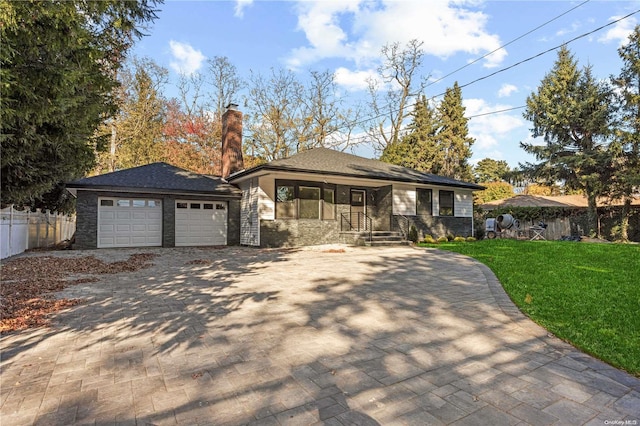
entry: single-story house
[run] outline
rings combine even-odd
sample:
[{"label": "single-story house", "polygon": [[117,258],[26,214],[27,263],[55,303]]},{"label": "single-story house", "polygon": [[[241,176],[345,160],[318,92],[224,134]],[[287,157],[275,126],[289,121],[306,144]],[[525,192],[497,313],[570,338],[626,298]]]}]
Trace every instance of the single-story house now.
[{"label": "single-story house", "polygon": [[363,233],[405,231],[411,223],[423,234],[472,236],[473,232],[473,190],[483,190],[481,186],[324,148],[313,149],[249,169],[244,169],[242,155],[242,113],[232,104],[223,116],[222,161],[222,177],[198,175],[162,162],[68,182],[68,189],[77,196],[77,215],[76,248],[163,246],[243,245],[265,247],[297,246],[333,243],[355,243]]}]

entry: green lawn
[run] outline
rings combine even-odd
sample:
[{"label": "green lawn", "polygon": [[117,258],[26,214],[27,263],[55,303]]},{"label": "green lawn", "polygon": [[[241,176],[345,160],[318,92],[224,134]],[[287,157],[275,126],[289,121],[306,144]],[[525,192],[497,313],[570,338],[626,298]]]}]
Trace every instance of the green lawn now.
[{"label": "green lawn", "polygon": [[640,377],[640,245],[633,245],[548,241],[484,240],[479,242],[445,243],[434,245],[421,245],[460,253],[474,258],[487,265],[494,272],[513,301],[525,314],[554,334],[586,352]]}]

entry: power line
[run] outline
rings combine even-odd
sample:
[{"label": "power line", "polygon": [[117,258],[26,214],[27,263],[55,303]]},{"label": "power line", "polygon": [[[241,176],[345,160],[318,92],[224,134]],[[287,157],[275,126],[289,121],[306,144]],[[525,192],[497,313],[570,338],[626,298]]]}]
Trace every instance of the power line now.
[{"label": "power line", "polygon": [[509,66],[496,71],[492,73],[474,80],[470,82],[460,86],[460,88],[463,88],[482,80],[486,79],[537,58],[543,55],[556,50],[561,47],[592,34],[601,30],[607,27],[615,24],[636,14],[640,12],[640,9],[637,10],[627,15],[613,21],[607,24],[601,26],[591,31],[582,34],[568,41],[539,53]]},{"label": "power line", "polygon": [[428,87],[439,82],[448,77],[472,65],[496,52],[508,46],[532,33],[567,14],[591,1],[587,0],[549,20],[527,32],[492,51],[453,71],[443,76],[436,80],[429,83],[426,87]]},{"label": "power line", "polygon": [[[594,29],[588,32],[579,35],[563,43],[522,60],[513,64],[459,86],[461,89],[521,65],[571,43],[588,36],[630,17],[640,12],[640,8],[622,17]],[[386,114],[380,114],[356,121],[351,122],[349,126],[338,127],[336,130],[351,128],[371,121],[381,117],[386,116]],[[521,106],[495,111],[475,115],[468,117],[468,119],[500,113],[512,110],[524,108],[526,106]],[[446,91],[428,98],[430,100],[445,95]],[[355,139],[360,139],[364,140],[369,136],[364,136]],[[416,102],[407,107],[415,107]],[[586,3],[586,1],[579,5]],[[400,110],[393,110],[397,112]],[[386,107],[391,105],[386,105]],[[512,40],[516,41],[517,39]]]},{"label": "power line", "polygon": [[481,113],[466,117],[468,119],[476,118],[478,117],[490,115],[497,114],[514,110],[521,109],[526,107],[526,105],[522,105],[522,106],[513,107],[499,110],[492,111],[484,113]]},{"label": "power line", "polygon": [[[467,64],[452,71],[436,80],[429,83],[423,88],[429,87],[458,72],[463,69],[472,65],[503,48],[510,45],[532,33],[564,16],[591,1],[592,0],[586,0],[581,3],[566,11],[550,19],[525,33],[508,42],[494,50],[474,60]],[[370,120],[382,117],[387,114],[380,114],[366,120]],[[381,109],[388,108],[392,104],[386,104]],[[430,99],[443,95],[442,94],[433,97]],[[354,124],[361,124],[361,122],[357,122]]]},{"label": "power line", "polygon": [[[487,75],[481,77],[459,86],[461,89],[506,71],[530,61],[571,43],[575,41],[590,35],[612,25],[613,25],[640,12],[640,9],[639,9],[620,18],[603,25],[590,31],[577,36],[572,39],[561,44],[529,57],[509,66],[500,69]],[[354,125],[358,125],[363,124],[386,115],[387,114],[380,114],[352,123]],[[427,99],[432,100],[444,95],[447,92],[442,92]],[[415,108],[416,103],[408,106],[409,107],[414,106]],[[399,110],[393,110],[396,112]]]}]

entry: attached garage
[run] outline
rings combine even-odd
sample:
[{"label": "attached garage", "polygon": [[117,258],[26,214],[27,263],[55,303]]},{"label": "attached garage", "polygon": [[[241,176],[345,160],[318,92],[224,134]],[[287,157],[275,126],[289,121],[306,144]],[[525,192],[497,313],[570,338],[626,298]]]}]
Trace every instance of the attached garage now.
[{"label": "attached garage", "polygon": [[76,203],[77,221],[74,248],[85,249],[127,247],[148,247],[205,246],[236,245],[240,243],[240,227],[239,218],[241,190],[218,177],[198,174],[164,163],[151,164],[82,179],[66,184],[69,191],[77,197]]},{"label": "attached garage", "polygon": [[176,200],[175,219],[175,246],[214,246],[227,244],[227,233],[228,203],[221,201],[181,200]]},{"label": "attached garage", "polygon": [[97,248],[129,247],[149,247],[162,245],[162,205],[161,200],[153,199],[119,198],[102,197],[98,198],[98,225]]}]

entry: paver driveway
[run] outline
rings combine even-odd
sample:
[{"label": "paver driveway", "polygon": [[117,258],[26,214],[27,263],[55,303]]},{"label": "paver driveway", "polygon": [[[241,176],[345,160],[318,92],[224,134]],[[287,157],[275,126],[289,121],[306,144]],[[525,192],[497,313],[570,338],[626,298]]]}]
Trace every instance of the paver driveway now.
[{"label": "paver driveway", "polygon": [[85,297],[88,302],[56,315],[53,327],[2,336],[2,425],[37,424],[266,424],[325,424],[329,425],[424,424],[514,425],[519,424],[638,424],[640,420],[640,381],[600,362],[551,337],[516,311],[487,267],[457,254],[410,248],[345,248],[344,252],[315,248],[296,250],[258,250],[246,248],[205,249],[111,250],[57,253],[60,257],[92,254],[111,261],[124,259],[133,252],[159,253],[151,269],[100,277],[100,281],[66,289],[65,297]]}]

